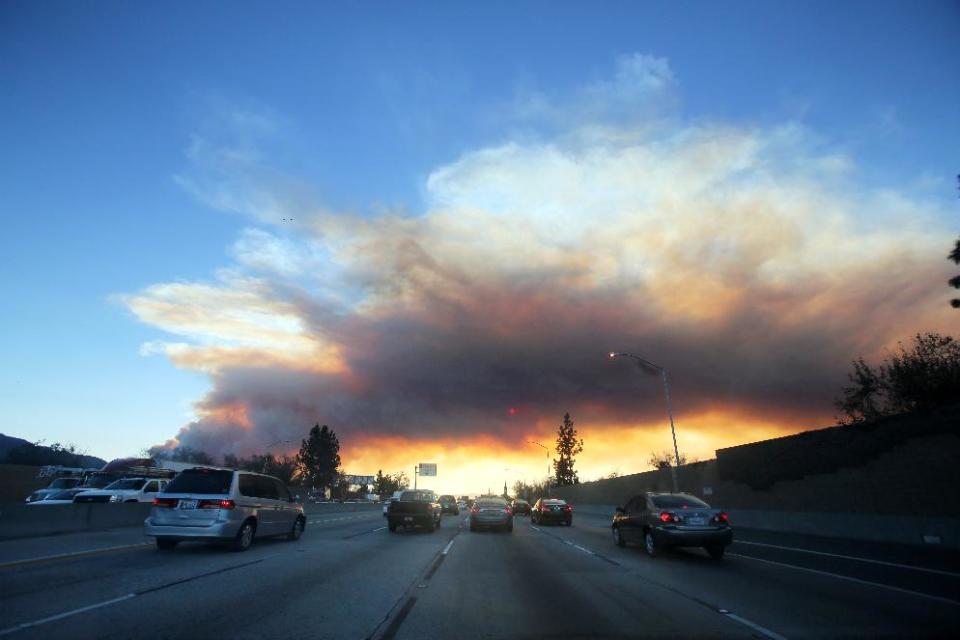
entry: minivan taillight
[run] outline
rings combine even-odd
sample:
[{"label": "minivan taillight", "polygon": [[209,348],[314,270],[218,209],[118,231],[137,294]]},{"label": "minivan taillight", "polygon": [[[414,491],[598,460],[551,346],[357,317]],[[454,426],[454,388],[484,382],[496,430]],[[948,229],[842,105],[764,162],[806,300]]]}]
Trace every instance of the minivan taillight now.
[{"label": "minivan taillight", "polygon": [[177,505],[178,499],[174,498],[163,498],[155,497],[153,501],[153,506],[163,508],[173,508]]},{"label": "minivan taillight", "polygon": [[212,499],[200,500],[197,506],[202,509],[231,509],[235,508],[235,501],[228,499],[222,499],[220,500]]}]

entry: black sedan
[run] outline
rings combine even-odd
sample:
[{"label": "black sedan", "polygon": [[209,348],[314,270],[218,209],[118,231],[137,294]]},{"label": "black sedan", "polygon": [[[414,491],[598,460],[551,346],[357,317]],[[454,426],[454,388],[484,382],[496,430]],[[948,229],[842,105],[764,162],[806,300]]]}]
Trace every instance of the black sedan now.
[{"label": "black sedan", "polygon": [[630,542],[642,544],[649,556],[655,556],[663,549],[671,547],[703,547],[712,558],[719,560],[723,556],[725,549],[732,541],[732,531],[727,514],[720,510],[712,508],[706,503],[696,497],[681,493],[645,493],[632,497],[624,507],[617,507],[612,524],[612,532],[615,543],[620,547]]},{"label": "black sedan", "polygon": [[561,524],[568,526],[572,526],[572,506],[568,504],[562,499],[552,499],[542,498],[537,500],[531,511],[531,522],[535,524],[548,524],[552,523]]},{"label": "black sedan", "polygon": [[512,511],[514,515],[530,515],[531,511],[531,506],[526,500],[516,499],[513,500],[511,505]]}]

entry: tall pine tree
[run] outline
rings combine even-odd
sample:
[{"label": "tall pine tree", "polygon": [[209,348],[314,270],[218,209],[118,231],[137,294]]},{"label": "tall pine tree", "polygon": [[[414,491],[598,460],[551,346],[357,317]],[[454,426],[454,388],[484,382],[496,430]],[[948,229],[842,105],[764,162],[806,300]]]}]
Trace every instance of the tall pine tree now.
[{"label": "tall pine tree", "polygon": [[307,439],[303,440],[297,459],[301,474],[306,481],[307,485],[317,489],[325,489],[334,485],[338,476],[338,471],[341,461],[339,454],[340,445],[336,435],[327,425],[315,425],[310,431]]},{"label": "tall pine tree", "polygon": [[577,438],[577,432],[569,413],[565,413],[562,424],[559,425],[556,442],[556,450],[559,457],[553,460],[555,475],[554,481],[556,486],[563,486],[575,484],[579,482],[577,474],[574,468],[575,456],[581,453],[583,449],[583,440]]}]

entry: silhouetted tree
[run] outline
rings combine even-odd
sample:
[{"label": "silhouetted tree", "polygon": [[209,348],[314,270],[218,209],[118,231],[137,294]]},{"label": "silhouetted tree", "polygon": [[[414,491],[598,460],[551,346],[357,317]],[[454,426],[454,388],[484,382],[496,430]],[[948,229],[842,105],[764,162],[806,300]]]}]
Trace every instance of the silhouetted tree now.
[{"label": "silhouetted tree", "polygon": [[300,473],[311,487],[323,489],[334,486],[339,476],[338,469],[341,463],[339,452],[340,445],[336,435],[327,425],[315,425],[310,431],[307,439],[303,440],[299,453],[296,460]]},{"label": "silhouetted tree", "polygon": [[892,354],[881,364],[875,368],[867,364],[862,357],[852,362],[854,370],[847,376],[853,384],[843,389],[842,396],[835,400],[835,406],[842,412],[838,418],[841,424],[848,424],[869,421],[886,416],[933,408],[957,402],[960,397],[960,343],[955,338],[934,333],[916,334],[910,351],[899,342],[899,352]]},{"label": "silhouetted tree", "polygon": [[[659,453],[655,452],[652,452],[648,460],[648,465],[655,469],[669,469],[674,463],[674,453],[668,450]],[[687,464],[687,456],[683,453],[679,453],[679,460],[681,466]]]},{"label": "silhouetted tree", "polygon": [[151,457],[173,461],[193,463],[200,465],[215,465],[214,459],[207,452],[185,445],[180,445],[172,449],[168,449],[161,446],[150,448]]},{"label": "silhouetted tree", "polygon": [[546,485],[543,483],[528,484],[520,479],[514,482],[512,489],[514,498],[522,499],[532,504],[538,499],[547,496]]},{"label": "silhouetted tree", "polygon": [[374,492],[384,498],[388,497],[398,490],[407,489],[409,482],[406,476],[403,472],[398,472],[394,474],[383,474],[382,470],[378,470],[374,484]]},{"label": "silhouetted tree", "polygon": [[577,432],[569,413],[566,413],[558,429],[556,443],[558,458],[553,460],[555,486],[563,486],[575,484],[579,482],[577,474],[574,468],[575,456],[583,451],[583,440],[577,438]]}]

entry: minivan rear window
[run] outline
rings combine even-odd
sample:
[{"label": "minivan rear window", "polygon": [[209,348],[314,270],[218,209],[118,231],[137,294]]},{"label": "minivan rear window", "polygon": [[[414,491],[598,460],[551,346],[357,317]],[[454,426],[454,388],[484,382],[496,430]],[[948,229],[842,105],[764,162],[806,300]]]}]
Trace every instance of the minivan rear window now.
[{"label": "minivan rear window", "polygon": [[707,504],[691,496],[673,495],[662,495],[660,496],[652,496],[651,498],[656,508],[709,508]]},{"label": "minivan rear window", "polygon": [[233,475],[233,471],[206,469],[198,470],[188,469],[177,475],[167,486],[163,492],[168,493],[215,494],[229,494]]}]

